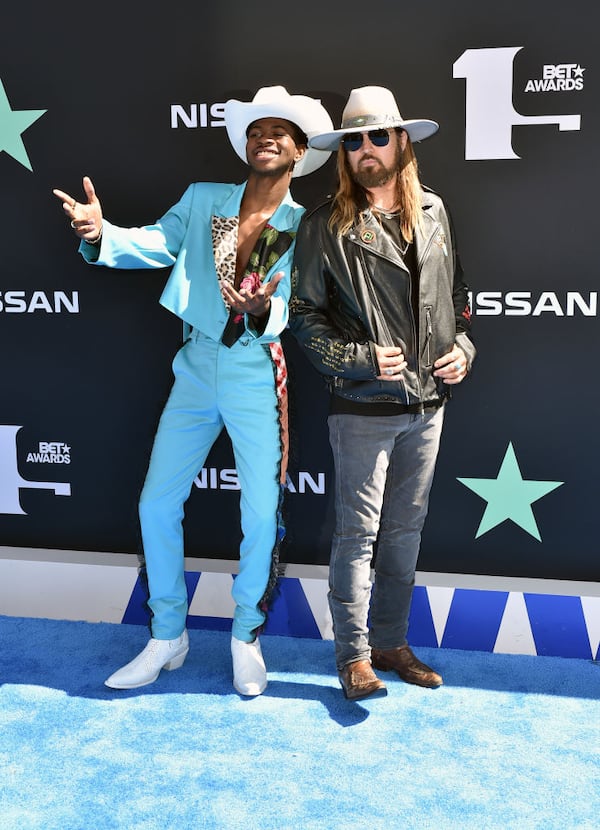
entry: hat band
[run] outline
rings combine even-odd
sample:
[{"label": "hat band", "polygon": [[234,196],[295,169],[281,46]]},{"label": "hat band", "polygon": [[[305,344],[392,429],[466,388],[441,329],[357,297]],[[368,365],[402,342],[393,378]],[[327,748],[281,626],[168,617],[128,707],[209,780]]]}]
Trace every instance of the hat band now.
[{"label": "hat band", "polygon": [[347,129],[365,126],[370,126],[376,124],[385,127],[394,127],[402,124],[402,118],[398,115],[382,114],[384,115],[362,115],[346,118],[342,122],[342,129]]}]

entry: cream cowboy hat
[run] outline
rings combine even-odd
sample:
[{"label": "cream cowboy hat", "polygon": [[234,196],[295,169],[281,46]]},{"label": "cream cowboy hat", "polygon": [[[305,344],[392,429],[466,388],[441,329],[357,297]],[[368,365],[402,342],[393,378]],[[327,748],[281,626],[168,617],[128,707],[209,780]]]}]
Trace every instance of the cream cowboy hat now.
[{"label": "cream cowboy hat", "polygon": [[[295,124],[310,138],[314,135],[333,128],[333,121],[318,100],[302,95],[290,95],[283,86],[272,86],[259,89],[251,102],[242,102],[231,98],[225,104],[224,113],[226,128],[231,143],[238,156],[246,163],[246,132],[249,125],[258,119],[272,117],[285,119]],[[294,167],[293,176],[298,177],[313,172],[326,162],[330,154],[319,149],[307,149],[303,157]]]},{"label": "cream cowboy hat", "polygon": [[333,151],[337,149],[343,136],[348,133],[363,132],[374,129],[387,129],[399,127],[406,131],[412,142],[420,141],[434,134],[439,128],[438,122],[423,119],[403,120],[392,92],[385,88],[377,86],[367,86],[352,90],[343,112],[341,129],[321,133],[309,139],[310,147],[321,150]]}]

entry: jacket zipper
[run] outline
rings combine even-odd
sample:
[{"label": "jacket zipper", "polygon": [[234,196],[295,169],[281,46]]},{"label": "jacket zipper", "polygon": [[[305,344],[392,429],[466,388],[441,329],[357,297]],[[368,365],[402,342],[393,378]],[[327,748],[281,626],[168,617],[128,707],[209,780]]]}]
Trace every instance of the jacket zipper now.
[{"label": "jacket zipper", "polygon": [[424,307],[426,320],[426,336],[424,357],[426,368],[431,368],[432,363],[431,356],[431,341],[433,332],[432,321],[432,306],[428,305]]},{"label": "jacket zipper", "polygon": [[[424,357],[426,368],[431,368],[431,339],[433,331],[432,326],[432,306],[425,306],[426,322],[426,344]],[[421,254],[417,266],[420,275],[422,265],[436,237],[439,233],[441,229],[441,224],[436,221],[436,225],[429,239],[425,248]],[[421,416],[424,420],[424,405],[422,402],[421,407]],[[419,381],[420,386],[420,377],[418,371]]]}]

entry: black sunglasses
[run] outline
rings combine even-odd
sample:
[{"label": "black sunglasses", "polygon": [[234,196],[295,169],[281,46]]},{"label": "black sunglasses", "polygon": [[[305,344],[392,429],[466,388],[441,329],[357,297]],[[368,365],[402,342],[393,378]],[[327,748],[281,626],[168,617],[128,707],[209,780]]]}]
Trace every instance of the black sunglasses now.
[{"label": "black sunglasses", "polygon": [[[351,152],[357,151],[363,145],[363,133],[348,133],[343,136],[341,140],[345,149]],[[371,143],[377,147],[384,147],[389,143],[390,135],[386,129],[376,129],[366,132]]]}]

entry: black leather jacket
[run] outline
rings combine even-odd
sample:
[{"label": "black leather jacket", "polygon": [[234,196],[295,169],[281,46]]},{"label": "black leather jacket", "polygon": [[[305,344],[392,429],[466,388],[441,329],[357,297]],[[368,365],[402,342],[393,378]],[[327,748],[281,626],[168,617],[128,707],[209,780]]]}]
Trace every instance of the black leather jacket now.
[{"label": "black leather jacket", "polygon": [[[399,252],[368,208],[363,210],[352,228],[341,239],[327,229],[331,204],[327,202],[304,216],[298,231],[292,275],[292,294],[290,308],[290,327],[316,369],[326,377],[332,392],[345,398],[367,402],[395,402],[405,405],[418,405],[442,399],[448,395],[449,387],[433,376],[433,361],[452,350],[454,342],[464,350],[470,368],[475,356],[475,348],[470,337],[470,316],[467,287],[455,249],[450,221],[440,196],[423,187],[423,221],[415,236],[415,251],[419,277],[419,304],[413,304],[410,273]],[[399,382],[377,381],[379,372],[374,345],[401,346],[408,364]],[[395,307],[382,308],[377,296],[377,283],[394,284]],[[419,319],[416,326],[414,307],[418,307]]]}]

